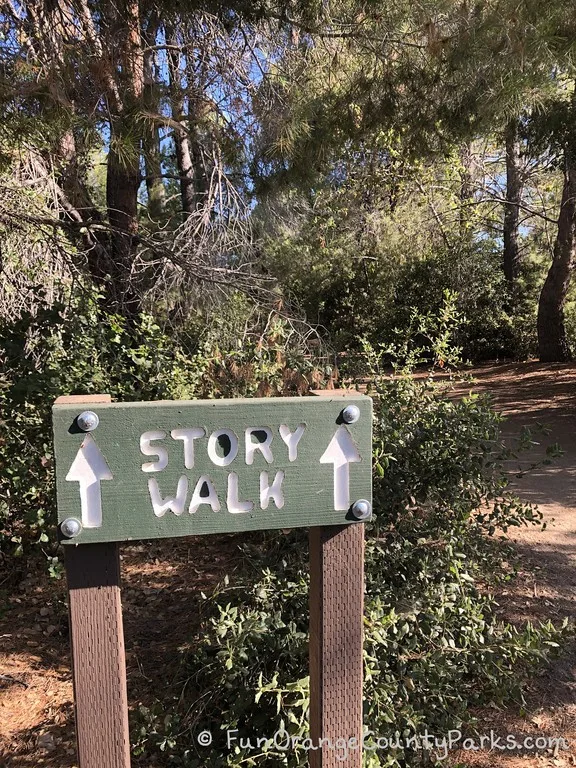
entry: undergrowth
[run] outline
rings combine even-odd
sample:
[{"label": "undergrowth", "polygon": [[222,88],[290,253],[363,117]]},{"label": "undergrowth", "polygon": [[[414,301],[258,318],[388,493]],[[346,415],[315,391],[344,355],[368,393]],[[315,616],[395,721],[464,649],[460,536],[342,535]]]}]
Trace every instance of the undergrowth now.
[{"label": "undergrowth", "polygon": [[[374,401],[374,521],[367,526],[364,665],[364,728],[394,746],[365,752],[365,766],[397,768],[434,764],[437,754],[410,747],[409,737],[427,732],[441,736],[456,728],[475,729],[472,708],[490,703],[522,702],[526,679],[554,655],[573,628],[550,623],[517,627],[500,620],[492,593],[496,584],[515,578],[512,553],[502,536],[511,527],[542,523],[537,508],[521,502],[510,490],[504,464],[511,452],[500,440],[500,419],[485,397],[452,398],[432,378],[417,380],[405,370],[392,377],[376,373],[368,386]],[[184,685],[151,707],[140,707],[134,714],[135,754],[144,765],[154,757],[169,765],[222,767],[307,765],[309,693],[308,664],[308,575],[306,535],[299,531],[260,534],[242,545],[244,567],[204,601],[202,628],[192,647],[181,659]],[[211,733],[210,746],[198,744],[200,733]],[[297,739],[285,750],[287,737]]]}]

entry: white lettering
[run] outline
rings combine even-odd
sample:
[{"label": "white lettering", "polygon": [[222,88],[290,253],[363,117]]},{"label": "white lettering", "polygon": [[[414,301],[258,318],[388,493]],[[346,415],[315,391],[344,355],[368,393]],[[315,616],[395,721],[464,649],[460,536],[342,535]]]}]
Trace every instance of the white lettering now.
[{"label": "white lettering", "polygon": [[271,430],[266,427],[251,427],[246,429],[245,435],[246,455],[246,465],[252,465],[254,460],[254,454],[258,449],[262,453],[266,461],[270,464],[274,461],[270,447],[273,438]]},{"label": "white lettering", "polygon": [[272,498],[277,508],[280,509],[284,506],[284,498],[282,486],[285,474],[284,471],[278,471],[271,486],[269,483],[269,476],[268,472],[264,471],[260,475],[260,505],[263,510],[268,508],[270,498]]},{"label": "white lettering", "polygon": [[363,736],[363,740],[362,745],[363,749],[367,751],[375,751],[378,747],[372,741],[368,741],[370,737],[375,734],[371,731],[367,731]]},{"label": "white lettering", "polygon": [[302,748],[306,751],[313,751],[318,749],[318,745],[314,745],[314,744],[311,738],[308,737],[303,739],[302,744]]},{"label": "white lettering", "polygon": [[165,448],[161,446],[152,446],[150,441],[159,440],[166,438],[166,433],[159,430],[154,430],[143,433],[140,438],[140,450],[143,455],[148,456],[158,456],[157,462],[147,462],[142,465],[142,471],[147,472],[159,472],[167,466],[168,462],[168,454]]},{"label": "white lettering", "polygon": [[153,478],[149,479],[148,484],[149,491],[154,513],[158,517],[163,517],[168,509],[177,515],[183,514],[188,488],[188,480],[185,476],[181,476],[178,482],[176,497],[169,497],[163,498],[161,497],[157,480]]},{"label": "white lettering", "polygon": [[458,744],[462,737],[462,731],[455,729],[457,730],[449,730],[448,735],[448,750],[452,750],[456,744]]},{"label": "white lettering", "polygon": [[548,746],[548,739],[543,737],[538,737],[535,742],[536,748],[540,750],[546,749]]},{"label": "white lettering", "polygon": [[292,433],[287,425],[280,425],[279,432],[282,439],[288,447],[289,457],[289,461],[292,462],[297,459],[297,446],[304,433],[306,428],[306,424],[299,424],[295,431]]},{"label": "white lettering", "polygon": [[194,440],[205,436],[205,430],[202,428],[179,428],[171,430],[171,437],[176,440],[182,440],[184,444],[184,463],[186,469],[192,469],[194,466]]},{"label": "white lettering", "polygon": [[[208,442],[208,455],[211,461],[217,466],[226,467],[236,458],[238,451],[238,439],[234,431],[223,429],[213,432],[210,436]],[[215,450],[219,445],[225,456],[220,456]]]},{"label": "white lettering", "polygon": [[228,511],[233,514],[249,512],[253,509],[254,505],[251,501],[239,501],[238,476],[236,473],[230,473],[228,476],[227,505]]},{"label": "white lettering", "polygon": [[[286,730],[281,726],[281,730],[277,731],[274,736],[274,745],[276,749],[283,751],[287,751],[290,747],[290,736]],[[278,738],[284,736],[287,738],[284,742],[278,742]]]},{"label": "white lettering", "polygon": [[240,737],[240,749],[246,749],[253,750],[254,748],[250,738],[246,739],[242,737]]},{"label": "white lettering", "polygon": [[[220,511],[221,507],[215,488],[208,476],[202,475],[199,479],[195,487],[189,507],[189,513],[194,514],[202,504],[209,504],[214,512]],[[206,488],[207,493],[203,493]]]},{"label": "white lettering", "polygon": [[436,755],[437,759],[442,761],[446,759],[448,755],[448,745],[445,737],[441,740],[434,738],[436,750]]}]

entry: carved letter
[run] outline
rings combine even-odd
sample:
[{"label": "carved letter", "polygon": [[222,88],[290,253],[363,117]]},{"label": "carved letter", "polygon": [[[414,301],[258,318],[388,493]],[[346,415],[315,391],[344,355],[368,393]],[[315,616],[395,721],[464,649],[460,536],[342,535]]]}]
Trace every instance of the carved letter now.
[{"label": "carved letter", "polygon": [[245,435],[246,457],[246,465],[253,465],[254,453],[259,450],[263,455],[266,461],[270,464],[274,461],[270,447],[273,438],[271,430],[266,427],[251,427],[246,429]]},{"label": "carved letter", "polygon": [[[204,504],[209,504],[214,512],[220,511],[221,507],[216,491],[211,481],[208,476],[204,475],[199,478],[199,479],[195,487],[191,500],[189,508],[189,513],[192,514],[196,512],[199,507]],[[206,487],[207,493],[202,493]]]},{"label": "carved letter", "polygon": [[293,433],[287,425],[280,425],[279,430],[282,439],[288,447],[289,455],[289,461],[292,462],[297,459],[297,447],[299,442],[303,435],[306,428],[306,424],[299,424],[297,428]]},{"label": "carved letter", "polygon": [[282,486],[285,474],[284,471],[278,471],[271,486],[270,485],[268,472],[264,471],[260,475],[260,505],[263,510],[268,508],[270,498],[272,498],[277,508],[280,509],[284,506],[284,498]]},{"label": "carved letter", "polygon": [[[233,431],[227,429],[223,429],[213,432],[210,436],[208,442],[208,455],[211,461],[217,466],[227,466],[236,458],[238,451],[238,439],[236,435]],[[225,455],[221,456],[215,451],[218,445]]]},{"label": "carved letter", "polygon": [[205,436],[205,430],[202,428],[179,428],[171,431],[171,437],[176,440],[182,440],[184,444],[184,463],[186,469],[192,469],[194,466],[194,440],[199,438]]},{"label": "carved letter", "polygon": [[159,472],[167,466],[168,462],[168,454],[165,448],[161,446],[152,446],[150,441],[163,439],[167,436],[165,432],[158,430],[154,430],[143,433],[140,438],[140,450],[143,455],[148,456],[158,456],[157,462],[147,462],[142,465],[142,471],[147,472]]},{"label": "carved letter", "polygon": [[228,478],[227,507],[229,512],[235,514],[240,513],[249,512],[253,509],[254,505],[251,501],[239,501],[238,480],[238,475],[235,473],[229,473]]},{"label": "carved letter", "polygon": [[185,476],[181,476],[178,482],[176,497],[169,497],[163,498],[161,497],[157,480],[152,478],[148,482],[148,487],[154,513],[157,517],[163,517],[168,509],[177,515],[183,514],[188,488],[188,480]]}]

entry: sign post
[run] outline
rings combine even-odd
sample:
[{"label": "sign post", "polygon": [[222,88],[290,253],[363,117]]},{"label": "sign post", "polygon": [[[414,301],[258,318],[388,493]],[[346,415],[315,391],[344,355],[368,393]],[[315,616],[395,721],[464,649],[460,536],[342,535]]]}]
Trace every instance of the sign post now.
[{"label": "sign post", "polygon": [[130,768],[118,543],[124,541],[295,527],[310,527],[310,591],[311,767],[320,768],[342,764],[334,742],[345,739],[350,750],[349,768],[361,766],[362,706],[362,637],[364,532],[361,523],[371,518],[372,403],[368,396],[325,397],[135,403],[111,403],[109,396],[58,398],[53,411],[59,527],[65,549],[69,592],[79,759],[80,768]]},{"label": "sign post", "polygon": [[[105,542],[77,547],[65,547],[65,564],[69,597],[69,613],[72,654],[78,757],[80,768],[130,768],[130,752],[125,657],[120,586],[120,569],[119,546],[117,542]],[[70,406],[81,411],[85,407],[96,407],[103,403],[110,403],[110,395],[60,397],[55,406]]]},{"label": "sign post", "polygon": [[[310,768],[335,768],[345,762],[347,768],[362,768],[363,663],[364,553],[364,526],[340,526],[336,527],[312,527],[309,532],[310,582],[309,598],[310,610],[309,664],[310,672],[310,737],[318,749],[311,751],[309,761]],[[339,432],[335,436],[320,461],[334,464],[335,495],[349,481],[349,463],[361,461],[361,456],[353,445],[349,445],[350,434]],[[347,405],[342,412],[343,420],[353,423],[361,417],[353,405]],[[351,393],[344,391],[336,393],[320,389],[314,395],[348,397]],[[341,752],[334,748],[340,739],[347,743],[347,760],[343,762]],[[357,517],[367,519],[372,515],[369,503],[365,508],[356,509]]]},{"label": "sign post", "polygon": [[[342,527],[315,527],[310,530],[310,641],[309,653],[310,675],[310,737],[318,749],[310,752],[309,762],[311,768],[333,768],[344,765],[348,768],[360,768],[362,764],[363,605],[364,579],[364,526],[346,526]],[[342,752],[336,748],[339,741],[346,743],[348,754],[346,761],[342,761]]]}]

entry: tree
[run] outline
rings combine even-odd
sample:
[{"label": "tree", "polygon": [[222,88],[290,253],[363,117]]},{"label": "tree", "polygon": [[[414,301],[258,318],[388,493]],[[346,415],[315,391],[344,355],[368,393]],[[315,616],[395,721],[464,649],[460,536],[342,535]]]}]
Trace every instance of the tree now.
[{"label": "tree", "polygon": [[[439,3],[424,3],[412,8],[399,4],[374,3],[362,11],[342,3],[338,20],[306,28],[314,70],[301,79],[286,77],[286,71],[299,71],[293,57],[287,57],[284,68],[279,69],[278,103],[284,108],[269,117],[266,156],[279,158],[268,177],[281,180],[310,177],[312,167],[326,173],[331,151],[341,152],[347,141],[369,140],[378,130],[395,128],[401,137],[405,157],[436,157],[459,145],[465,147],[472,139],[505,129],[507,182],[501,230],[503,241],[503,265],[508,287],[513,293],[519,270],[520,210],[524,207],[522,170],[519,163],[518,115],[539,105],[557,89],[560,72],[573,77],[572,61],[576,36],[574,13],[564,3],[508,2],[475,4],[449,0]],[[537,327],[539,351],[542,360],[563,360],[570,357],[562,315],[570,280],[572,258],[572,149],[565,149],[565,186],[552,265],[541,293]],[[462,179],[462,195],[468,196],[469,186],[465,172]],[[290,116],[285,120],[287,102],[291,104]],[[295,81],[302,85],[294,91]]]},{"label": "tree", "polygon": [[563,151],[563,186],[557,232],[552,261],[540,295],[538,310],[537,326],[539,357],[542,362],[562,362],[571,360],[571,352],[565,329],[564,308],[576,253],[576,135],[574,128],[576,117],[576,90],[572,96],[566,115],[566,126]]},{"label": "tree", "polygon": [[[208,280],[221,287],[238,276],[242,289],[250,288],[245,272],[240,274],[241,251],[248,248],[245,148],[249,140],[250,118],[251,69],[257,55],[255,40],[266,9],[241,2],[194,4],[178,12],[169,1],[159,5],[147,0],[25,0],[18,4],[3,0],[1,21],[7,43],[1,48],[2,76],[0,115],[16,146],[34,156],[34,161],[53,180],[57,225],[65,229],[78,252],[77,266],[84,266],[103,294],[106,305],[132,319],[139,313],[145,295],[162,276],[172,288],[183,280],[193,284]],[[105,207],[99,207],[89,179],[96,150],[103,150],[106,160]],[[176,217],[166,194],[172,181],[180,185],[182,204]]]},{"label": "tree", "polygon": [[158,117],[162,113],[161,96],[161,86],[162,78],[156,45],[161,25],[158,9],[152,9],[147,22],[144,38],[145,42],[144,57],[144,105],[149,119],[143,133],[143,151],[146,173],[146,183],[148,203],[148,212],[150,219],[154,222],[161,222],[165,219],[166,193],[162,172],[162,156],[160,127]]},{"label": "tree", "polygon": [[513,292],[518,275],[520,260],[519,244],[518,240],[519,234],[520,205],[522,200],[522,181],[520,163],[520,145],[518,133],[518,120],[513,117],[508,123],[505,130],[506,173],[506,201],[504,205],[503,238],[503,265],[504,273],[510,292]]}]

